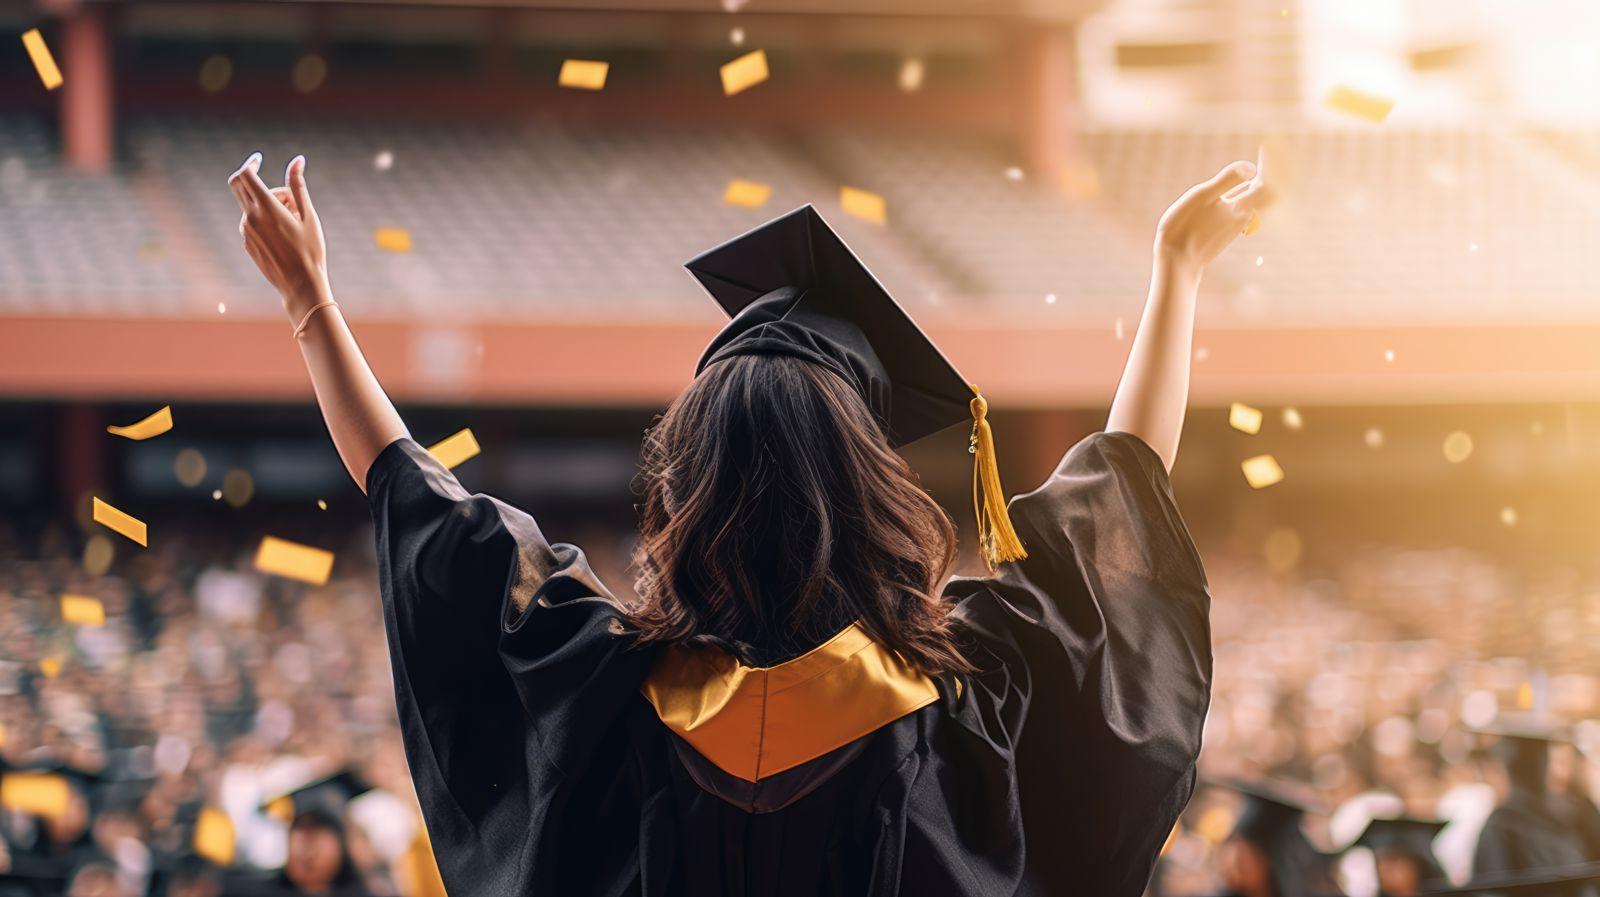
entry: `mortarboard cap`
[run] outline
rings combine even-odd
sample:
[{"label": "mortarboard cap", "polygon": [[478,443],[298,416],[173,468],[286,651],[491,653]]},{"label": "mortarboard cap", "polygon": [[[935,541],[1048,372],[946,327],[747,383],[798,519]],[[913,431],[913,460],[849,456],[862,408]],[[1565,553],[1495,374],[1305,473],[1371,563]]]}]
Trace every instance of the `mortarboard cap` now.
[{"label": "mortarboard cap", "polygon": [[872,411],[892,446],[899,447],[965,421],[973,426],[969,450],[975,455],[974,499],[980,551],[988,565],[1027,557],[1007,515],[984,398],[941,353],[813,207],[808,204],[687,261],[686,267],[732,319],[706,348],[695,371],[737,355],[789,355],[824,366],[852,386]]},{"label": "mortarboard cap", "polygon": [[1291,783],[1266,780],[1249,781],[1230,779],[1213,783],[1239,794],[1244,798],[1243,806],[1234,824],[1232,835],[1263,844],[1271,843],[1289,831],[1299,832],[1304,814],[1317,809],[1314,799],[1304,789]]},{"label": "mortarboard cap", "polygon": [[1432,842],[1450,822],[1445,820],[1410,817],[1373,818],[1352,844],[1374,850],[1400,849],[1421,857],[1431,857]]},{"label": "mortarboard cap", "polygon": [[342,770],[332,774],[320,777],[287,791],[277,793],[262,802],[261,809],[269,815],[286,823],[291,823],[309,814],[336,823],[342,819],[346,804],[351,800],[373,789],[372,785],[351,771]]},{"label": "mortarboard cap", "polygon": [[1549,714],[1523,711],[1509,711],[1498,714],[1493,721],[1484,726],[1472,727],[1469,731],[1479,734],[1523,741],[1551,743],[1571,743],[1572,737],[1570,727]]}]

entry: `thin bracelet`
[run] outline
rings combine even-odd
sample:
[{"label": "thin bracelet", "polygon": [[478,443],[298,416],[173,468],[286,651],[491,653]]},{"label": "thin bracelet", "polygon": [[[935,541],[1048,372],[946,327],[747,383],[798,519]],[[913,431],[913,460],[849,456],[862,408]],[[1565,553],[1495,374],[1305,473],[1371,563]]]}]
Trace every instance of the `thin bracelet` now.
[{"label": "thin bracelet", "polygon": [[293,337],[297,339],[302,337],[309,324],[312,317],[321,309],[331,307],[336,307],[336,302],[331,299],[320,302],[307,311],[296,328],[293,333]]}]

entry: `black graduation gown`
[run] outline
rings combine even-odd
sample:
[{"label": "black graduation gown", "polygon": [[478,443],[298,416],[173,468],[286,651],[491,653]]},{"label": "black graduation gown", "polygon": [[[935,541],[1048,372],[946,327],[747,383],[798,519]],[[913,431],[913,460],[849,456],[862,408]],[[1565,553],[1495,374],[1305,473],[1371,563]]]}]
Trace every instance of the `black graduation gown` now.
[{"label": "black graduation gown", "polygon": [[[1591,852],[1583,833],[1579,831],[1559,796],[1543,795],[1521,787],[1513,787],[1506,800],[1490,814],[1480,834],[1473,861],[1473,878],[1501,873],[1569,866],[1600,859]],[[1600,885],[1593,883],[1579,883],[1552,887],[1548,892],[1553,897],[1600,897]]]},{"label": "black graduation gown", "polygon": [[859,739],[850,761],[805,796],[775,812],[750,814],[698,786],[677,754],[681,747],[639,692],[656,652],[632,647],[612,599],[574,545],[547,543],[531,517],[490,497],[466,494],[452,475],[409,438],[388,446],[367,475],[398,707],[409,763],[445,883],[452,894],[627,895],[1038,895],[1066,893],[1138,897],[1165,839],[1192,791],[1211,674],[1207,589],[1199,557],[1178,514],[1161,460],[1144,442],[1125,434],[1095,434],[1074,447],[1043,486],[1012,501],[1011,515],[1031,557],[984,578],[956,578],[946,587],[977,673],[939,683],[940,699]]}]

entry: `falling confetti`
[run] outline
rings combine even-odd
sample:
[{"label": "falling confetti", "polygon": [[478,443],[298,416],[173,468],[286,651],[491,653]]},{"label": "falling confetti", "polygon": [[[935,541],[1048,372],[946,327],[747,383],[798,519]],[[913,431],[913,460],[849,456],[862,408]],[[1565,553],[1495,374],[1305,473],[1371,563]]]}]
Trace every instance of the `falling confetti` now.
[{"label": "falling confetti", "polygon": [[59,656],[48,656],[40,659],[39,664],[41,673],[47,678],[54,678],[58,676],[63,668],[64,662]]},{"label": "falling confetti", "polygon": [[1447,461],[1451,463],[1462,463],[1470,457],[1474,448],[1473,440],[1470,435],[1463,431],[1453,431],[1447,435],[1442,446],[1443,453]]},{"label": "falling confetti", "polygon": [[479,454],[481,449],[470,428],[465,428],[428,448],[429,453],[447,468],[453,468]]},{"label": "falling confetti", "polygon": [[219,315],[226,313],[226,304],[223,302],[219,302],[217,306],[217,311]]},{"label": "falling confetti", "polygon": [[1282,413],[1282,420],[1286,428],[1296,432],[1303,427],[1303,419],[1300,412],[1295,407],[1286,407]]},{"label": "falling confetti", "polygon": [[1383,431],[1377,428],[1369,428],[1364,432],[1363,437],[1365,443],[1369,448],[1376,449],[1382,447],[1385,441],[1385,437]]},{"label": "falling confetti", "polygon": [[219,867],[229,867],[234,862],[236,849],[236,833],[232,821],[224,811],[210,806],[206,806],[201,809],[195,824],[192,845],[195,854]]},{"label": "falling confetti", "polygon": [[317,507],[321,510],[326,511],[328,507],[328,505],[326,501],[322,499],[318,499],[316,503]]},{"label": "falling confetti", "polygon": [[60,610],[63,622],[70,624],[91,627],[100,627],[105,624],[106,616],[102,602],[94,597],[75,594],[63,594],[60,598]]},{"label": "falling confetti", "polygon": [[411,236],[408,230],[401,228],[386,227],[374,229],[374,243],[381,250],[394,253],[409,253],[412,248]]},{"label": "falling confetti", "polygon": [[[65,777],[59,773],[30,771],[7,771],[0,779],[0,807],[28,815],[52,819],[57,819],[66,815],[70,805],[71,797],[69,785]],[[55,661],[55,671],[59,673],[59,660],[48,658]],[[46,673],[52,679],[55,673]]]},{"label": "falling confetti", "polygon": [[609,70],[609,63],[603,61],[568,59],[564,61],[558,77],[560,87],[598,91],[604,88]]},{"label": "falling confetti", "polygon": [[1511,527],[1516,526],[1519,520],[1519,515],[1515,508],[1507,506],[1500,509],[1499,516],[1499,520],[1504,526]]},{"label": "falling confetti", "polygon": [[1257,256],[1254,263],[1257,268],[1264,266],[1264,256]]},{"label": "falling confetti", "polygon": [[840,201],[845,213],[880,225],[886,223],[886,203],[881,195],[856,188],[846,186],[840,188]]},{"label": "falling confetti", "polygon": [[388,171],[392,168],[394,161],[394,155],[392,151],[386,149],[379,152],[375,155],[373,162],[374,169],[380,172],[384,172]]},{"label": "falling confetti", "polygon": [[1044,300],[1046,304],[1055,304],[1057,300],[1057,295],[1054,293],[1050,293],[1046,295]]},{"label": "falling confetti", "polygon": [[1231,404],[1229,414],[1229,425],[1234,429],[1252,435],[1259,433],[1263,419],[1263,413],[1256,408],[1236,402]]},{"label": "falling confetti", "polygon": [[1395,352],[1391,349],[1386,349],[1384,353],[1384,361],[1392,363],[1395,359]]},{"label": "falling confetti", "polygon": [[737,27],[731,29],[729,37],[731,43],[735,46],[743,46],[745,39],[745,33],[743,28]]},{"label": "falling confetti", "polygon": [[767,202],[772,193],[772,188],[768,185],[757,182],[735,179],[727,185],[724,194],[724,202],[730,205],[751,208],[759,208]]},{"label": "falling confetti", "polygon": [[1249,458],[1241,462],[1241,469],[1249,485],[1255,489],[1263,489],[1283,481],[1285,473],[1272,454],[1263,454]]},{"label": "falling confetti", "polygon": [[1114,322],[1114,331],[1115,339],[1119,341],[1124,340],[1124,319],[1121,317],[1117,317]]},{"label": "falling confetti", "polygon": [[172,429],[173,423],[170,406],[165,406],[137,422],[126,426],[107,426],[107,433],[136,441],[148,439],[166,433]]},{"label": "falling confetti", "polygon": [[1325,98],[1324,103],[1328,108],[1377,123],[1381,123],[1385,121],[1395,106],[1395,101],[1385,97],[1355,89],[1345,85],[1336,85]]},{"label": "falling confetti", "polygon": [[222,493],[221,489],[214,489],[212,495],[213,500],[222,500]]},{"label": "falling confetti", "polygon": [[332,552],[272,536],[264,536],[259,546],[254,563],[255,568],[261,572],[293,579],[316,585],[324,585],[329,578],[335,557]]},{"label": "falling confetti", "polygon": [[92,516],[94,521],[131,540],[142,546],[147,546],[147,527],[144,522],[121,511],[97,497],[92,498]]},{"label": "falling confetti", "polygon": [[[1242,231],[1242,235],[1247,237],[1252,236],[1259,231],[1261,224],[1261,217],[1259,212],[1252,211],[1251,216]],[[1257,266],[1261,264],[1260,257],[1258,257]]]},{"label": "falling confetti", "polygon": [[1008,180],[1015,182],[1019,182],[1023,180],[1025,175],[1022,169],[1016,166],[1010,166],[1005,171],[1005,175]]},{"label": "falling confetti", "polygon": [[725,95],[732,96],[768,80],[769,75],[768,62],[764,50],[754,50],[722,66],[720,70],[721,79]]},{"label": "falling confetti", "polygon": [[61,86],[64,78],[39,30],[35,28],[24,33],[21,39],[46,90],[53,90]]}]

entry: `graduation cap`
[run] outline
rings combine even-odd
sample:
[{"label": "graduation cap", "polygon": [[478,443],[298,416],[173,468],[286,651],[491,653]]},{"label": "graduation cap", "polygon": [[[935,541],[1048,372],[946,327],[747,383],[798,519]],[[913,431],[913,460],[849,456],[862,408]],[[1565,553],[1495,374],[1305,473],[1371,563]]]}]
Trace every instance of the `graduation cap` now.
[{"label": "graduation cap", "polygon": [[989,566],[1027,556],[1007,514],[984,396],[958,372],[810,204],[783,215],[690,260],[684,265],[732,319],[706,348],[696,368],[697,375],[711,364],[740,355],[787,355],[821,365],[851,385],[874,414],[892,446],[897,448],[962,422],[971,422],[969,450],[974,456],[974,500],[980,552]]},{"label": "graduation cap", "polygon": [[1476,734],[1496,736],[1504,739],[1547,744],[1573,742],[1570,726],[1548,714],[1523,711],[1511,711],[1498,714],[1491,723],[1481,726],[1473,727],[1468,730]]},{"label": "graduation cap", "polygon": [[1288,832],[1299,833],[1302,820],[1306,813],[1317,809],[1314,800],[1293,784],[1268,780],[1224,780],[1213,784],[1236,792],[1244,798],[1244,805],[1234,824],[1232,835],[1264,845],[1271,844]]},{"label": "graduation cap", "polygon": [[22,768],[9,768],[0,773],[0,808],[46,818],[59,818],[68,812],[73,791],[80,793],[87,802],[92,802],[99,787],[105,778],[97,772],[72,767],[57,763],[49,763]]},{"label": "graduation cap", "polygon": [[279,793],[261,802],[261,810],[271,816],[289,824],[308,816],[336,824],[341,823],[346,805],[353,799],[373,789],[373,785],[349,770],[342,770],[320,777],[290,790]]},{"label": "graduation cap", "polygon": [[1443,878],[1444,874],[1432,849],[1432,842],[1448,824],[1448,820],[1428,819],[1412,817],[1373,818],[1351,846],[1365,847],[1376,853],[1398,853],[1411,857],[1418,865],[1419,877],[1423,880]]},{"label": "graduation cap", "polygon": [[1239,793],[1244,799],[1244,806],[1235,822],[1231,836],[1255,844],[1267,859],[1276,892],[1285,897],[1300,897],[1324,893],[1330,882],[1331,858],[1316,849],[1301,830],[1304,814],[1323,810],[1306,787],[1278,780],[1245,780],[1230,779],[1209,783]]}]

